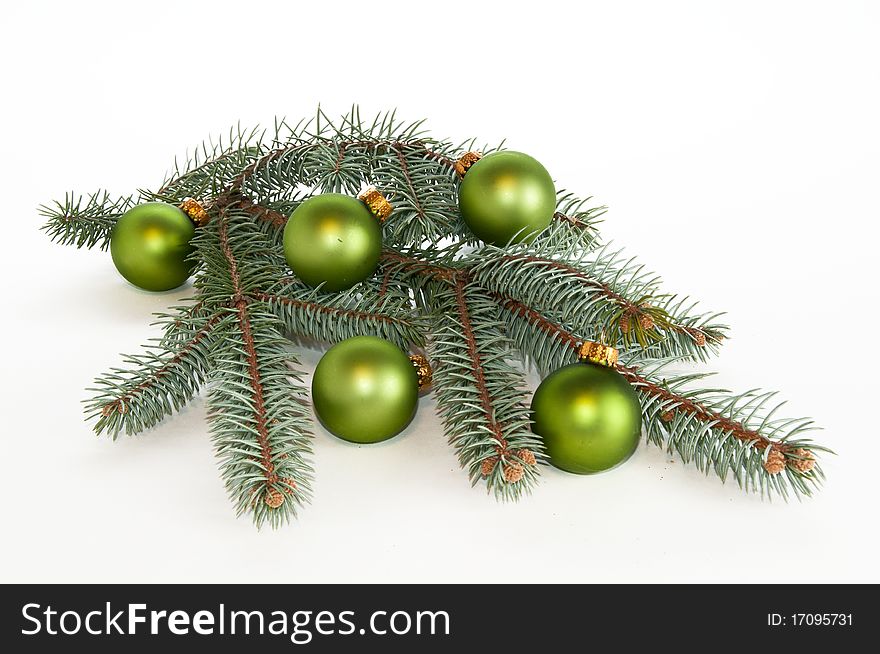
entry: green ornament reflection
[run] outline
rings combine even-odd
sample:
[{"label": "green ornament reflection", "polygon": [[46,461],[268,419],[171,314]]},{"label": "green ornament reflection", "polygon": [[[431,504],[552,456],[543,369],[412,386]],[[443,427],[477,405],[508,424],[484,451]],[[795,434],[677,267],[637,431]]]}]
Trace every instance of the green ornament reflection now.
[{"label": "green ornament reflection", "polygon": [[373,336],[359,336],[342,341],[328,350],[318,363],[312,381],[312,397],[316,413],[321,422],[331,433],[347,441],[358,443],[374,443],[386,440],[396,435],[410,423],[416,411],[419,390],[417,372],[408,356],[393,343]]},{"label": "green ornament reflection", "polygon": [[641,410],[638,396],[630,384],[612,368],[592,363],[576,363],[557,370],[544,379],[534,394],[531,407],[534,432],[542,437],[551,463],[562,470],[579,474],[590,474],[610,469],[628,459],[638,447],[641,431]]},{"label": "green ornament reflection", "polygon": [[192,273],[194,263],[188,260],[193,251],[190,241],[195,232],[195,227],[187,215],[176,206],[160,202],[149,202],[134,207],[121,216],[112,230],[110,242],[110,252],[115,266],[122,276],[133,285],[148,291],[164,291],[180,287]]},{"label": "green ornament reflection", "polygon": [[372,275],[378,265],[382,244],[380,226],[376,218],[360,200],[342,194],[322,194],[308,199],[294,210],[284,230],[283,245],[285,257],[296,276],[312,287],[322,285],[322,290],[337,291],[348,289]]},{"label": "green ornament reflection", "polygon": [[510,242],[530,241],[550,224],[556,205],[556,193],[552,178],[540,162],[525,154],[513,151],[501,151],[484,156],[467,170],[459,189],[459,206],[462,217],[474,234],[483,241],[501,247]]}]

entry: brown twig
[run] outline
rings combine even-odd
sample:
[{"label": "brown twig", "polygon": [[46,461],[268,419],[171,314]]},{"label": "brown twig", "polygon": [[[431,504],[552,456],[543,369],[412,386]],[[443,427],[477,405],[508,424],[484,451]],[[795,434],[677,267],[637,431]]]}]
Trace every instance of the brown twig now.
[{"label": "brown twig", "polygon": [[478,350],[475,333],[470,318],[470,314],[464,290],[466,282],[465,275],[458,275],[454,285],[457,310],[462,328],[462,335],[466,341],[468,352],[471,362],[475,385],[478,391],[481,405],[489,427],[498,443],[496,450],[499,456],[503,456],[506,452],[509,443],[504,437],[501,427],[496,420],[491,396],[486,381],[481,357]]},{"label": "brown twig", "polygon": [[553,215],[553,219],[558,221],[567,223],[575,227],[582,229],[590,228],[591,227],[590,223],[573,216],[569,216],[561,212],[555,212]]},{"label": "brown twig", "polygon": [[636,312],[640,310],[639,306],[613,290],[610,286],[588,276],[578,269],[558,261],[530,255],[507,255],[501,258],[505,261],[520,261],[530,264],[537,264],[546,268],[560,271],[575,278],[584,285],[596,290],[625,310]]},{"label": "brown twig", "polygon": [[344,161],[345,153],[347,149],[347,143],[343,142],[339,144],[339,148],[337,160],[336,160],[334,169],[336,173],[340,172],[343,161]]},{"label": "brown twig", "polygon": [[710,410],[696,402],[690,399],[677,394],[662,386],[652,382],[640,374],[637,368],[618,365],[617,370],[628,381],[648,394],[663,401],[674,404],[673,412],[683,412],[694,416],[702,422],[713,423],[713,427],[728,433],[738,439],[749,443],[758,450],[763,450],[769,447],[786,453],[790,448],[784,443],[770,440],[754,430],[746,428],[742,423],[730,419]]},{"label": "brown twig", "polygon": [[418,274],[448,281],[453,281],[460,275],[466,272],[465,270],[437,264],[433,264],[392,250],[386,250],[381,253],[380,261],[386,263],[398,266],[405,270]]},{"label": "brown twig", "polygon": [[633,302],[621,294],[613,290],[610,286],[587,275],[578,269],[558,261],[530,255],[508,255],[501,258],[506,261],[520,261],[529,264],[537,264],[544,267],[562,272],[577,279],[580,283],[601,293],[605,298],[618,305],[621,309],[621,330],[626,331],[632,319],[640,321],[651,329],[657,328],[685,334],[691,338],[697,345],[702,346],[709,340],[716,342],[721,341],[721,336],[712,332],[708,332],[692,326],[681,325],[672,321],[670,316],[666,312],[662,311],[664,318],[662,324],[656,324],[650,310],[652,305]]},{"label": "brown twig", "polygon": [[277,149],[269,152],[263,156],[257,159],[246,167],[237,175],[231,181],[227,188],[221,195],[226,195],[230,196],[239,193],[245,181],[256,172],[266,166],[273,161],[280,158],[286,154],[297,149],[306,149],[306,145],[300,145]]},{"label": "brown twig", "polygon": [[416,190],[409,172],[409,166],[402,148],[395,145],[394,148],[401,166],[401,170],[405,181],[411,193],[414,207],[416,213],[422,220],[427,221],[428,219],[418,197],[418,193]]},{"label": "brown twig", "polygon": [[378,294],[379,298],[382,299],[386,296],[389,287],[391,276],[391,270],[389,269],[384,273]]},{"label": "brown twig", "polygon": [[225,191],[220,196],[230,196],[239,192],[248,178],[272,162],[292,152],[309,150],[328,143],[334,143],[339,147],[340,153],[337,163],[337,171],[341,166],[345,151],[359,147],[377,150],[384,148],[391,148],[400,152],[404,150],[414,150],[426,158],[437,161],[451,168],[454,167],[454,162],[444,155],[429,149],[422,140],[405,141],[382,139],[374,140],[344,140],[334,141],[330,140],[307,143],[301,143],[272,150],[247,166],[232,180]]},{"label": "brown twig", "polygon": [[453,170],[455,166],[455,161],[436,151],[429,148],[423,140],[417,139],[409,141],[382,139],[376,139],[372,140],[367,139],[363,140],[351,140],[335,141],[339,145],[341,150],[345,150],[357,147],[380,150],[384,148],[389,148],[400,152],[404,150],[412,150],[424,158],[438,162]]},{"label": "brown twig", "polygon": [[[770,447],[775,450],[786,452],[790,449],[787,444],[769,439],[740,423],[708,409],[694,400],[675,393],[664,387],[649,380],[640,374],[638,368],[618,365],[617,369],[624,378],[647,394],[675,406],[670,411],[679,411],[690,414],[705,423],[712,423],[712,427],[728,433],[735,438],[749,443],[759,451]],[[576,352],[584,340],[520,302],[497,292],[492,292],[491,295],[501,307],[528,321],[547,334],[556,337]]]},{"label": "brown twig", "polygon": [[276,302],[290,306],[299,308],[310,309],[323,313],[336,316],[359,319],[371,319],[390,324],[404,324],[406,321],[387,314],[358,311],[329,306],[314,302],[304,301],[277,295],[260,292],[253,295],[255,298],[267,302]]},{"label": "brown twig", "polygon": [[192,175],[208,166],[222,161],[238,154],[238,151],[229,151],[215,157],[207,159],[202,163],[195,167],[183,173],[176,177],[171,179],[156,192],[156,195],[163,195],[176,183],[184,178]]},{"label": "brown twig", "polygon": [[[273,150],[251,163],[232,179],[227,187],[219,194],[209,206],[215,209],[233,208],[237,205],[249,212],[257,219],[267,221],[278,227],[284,226],[288,217],[268,208],[257,205],[242,196],[241,191],[246,180],[275,160],[298,150],[305,151],[333,141],[322,141],[318,143],[302,143]],[[400,158],[404,173],[415,199],[415,190],[408,172],[408,167],[403,154],[405,150],[414,150],[425,158],[436,161],[453,169],[455,162],[444,155],[428,148],[422,140],[405,141],[382,139],[373,140],[347,140],[335,141],[340,150],[336,163],[336,171],[340,170],[345,153],[351,148],[364,147],[372,149],[391,148],[395,150]],[[425,217],[424,210],[417,204],[417,211],[421,217]]]},{"label": "brown twig", "polygon": [[242,210],[257,220],[269,223],[278,228],[284,227],[288,219],[286,215],[261,205],[255,204],[248,199],[242,197],[236,202],[235,207]]},{"label": "brown twig", "polygon": [[557,324],[547,319],[535,310],[520,302],[496,292],[490,290],[489,295],[504,308],[525,319],[545,333],[560,340],[576,352],[584,341],[565,330]]},{"label": "brown twig", "polygon": [[172,368],[183,360],[210,332],[221,318],[221,314],[217,313],[210,317],[202,328],[198,330],[194,336],[178,348],[176,354],[160,367],[150,373],[148,378],[131,389],[112,402],[105,404],[102,409],[103,415],[107,416],[115,411],[119,413],[126,413],[129,404],[133,398],[159,382]]},{"label": "brown twig", "polygon": [[268,420],[254,336],[248,312],[248,299],[243,293],[236,258],[229,243],[226,216],[221,217],[218,233],[222,252],[229,265],[234,294],[232,305],[237,310],[239,327],[241,332],[249,371],[249,379],[254,399],[254,409],[258,443],[260,448],[264,474],[267,485],[274,484],[277,480],[274,470],[268,425]]}]

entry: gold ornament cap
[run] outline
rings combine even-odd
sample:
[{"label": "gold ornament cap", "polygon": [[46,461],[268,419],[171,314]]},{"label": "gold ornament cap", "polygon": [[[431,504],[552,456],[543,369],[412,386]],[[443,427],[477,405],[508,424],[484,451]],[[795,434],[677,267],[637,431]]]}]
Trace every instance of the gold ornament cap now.
[{"label": "gold ornament cap", "polygon": [[429,361],[424,355],[418,354],[408,356],[416,371],[418,379],[419,392],[425,392],[430,388],[433,375],[433,371]]},{"label": "gold ornament cap", "polygon": [[375,187],[370,186],[358,195],[358,199],[365,203],[380,222],[384,222],[393,211],[393,206]]},{"label": "gold ornament cap", "polygon": [[463,178],[466,173],[471,166],[481,159],[481,153],[472,151],[468,151],[461,156],[454,164],[454,168],[459,177]]},{"label": "gold ornament cap", "polygon": [[180,208],[192,221],[197,227],[201,227],[207,224],[210,219],[209,215],[202,205],[196,200],[191,198],[183,201]]},{"label": "gold ornament cap", "polygon": [[580,345],[578,352],[578,357],[581,362],[587,362],[610,367],[616,366],[618,359],[618,349],[591,341],[586,341]]}]

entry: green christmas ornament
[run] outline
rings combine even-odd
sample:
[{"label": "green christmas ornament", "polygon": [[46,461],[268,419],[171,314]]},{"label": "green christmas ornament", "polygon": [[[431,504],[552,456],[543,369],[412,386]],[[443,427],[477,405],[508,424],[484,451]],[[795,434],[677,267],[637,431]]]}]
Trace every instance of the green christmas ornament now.
[{"label": "green christmas ornament", "polygon": [[549,225],[556,207],[556,193],[553,181],[546,169],[535,159],[525,154],[512,151],[501,151],[484,156],[467,168],[459,190],[459,206],[462,217],[474,234],[483,241],[501,247],[511,242],[529,241]]},{"label": "green christmas ornament", "polygon": [[193,251],[190,241],[195,232],[194,224],[180,208],[161,202],[149,202],[132,208],[120,217],[112,231],[110,241],[111,256],[117,269],[126,280],[139,288],[150,291],[165,291],[181,286],[192,273],[194,263],[187,259]]},{"label": "green christmas ornament", "polygon": [[542,437],[551,463],[562,470],[579,474],[590,474],[610,469],[627,460],[637,448],[641,432],[641,410],[637,394],[629,383],[610,366],[586,361],[558,369],[543,380],[533,397],[531,409],[534,432]]},{"label": "green christmas ornament", "polygon": [[369,277],[374,273],[378,264],[382,243],[379,221],[365,204],[357,199],[342,194],[322,194],[308,199],[294,210],[284,230],[283,243],[285,257],[295,275],[314,288],[323,283],[322,289],[329,291],[340,291],[351,287]]},{"label": "green christmas ornament", "polygon": [[415,414],[419,391],[419,377],[413,363],[407,355],[391,342],[372,336],[357,336],[336,344],[323,355],[314,372],[312,383],[312,397],[316,413],[321,422],[330,432],[347,441],[364,444],[381,442],[395,436],[407,426]]}]

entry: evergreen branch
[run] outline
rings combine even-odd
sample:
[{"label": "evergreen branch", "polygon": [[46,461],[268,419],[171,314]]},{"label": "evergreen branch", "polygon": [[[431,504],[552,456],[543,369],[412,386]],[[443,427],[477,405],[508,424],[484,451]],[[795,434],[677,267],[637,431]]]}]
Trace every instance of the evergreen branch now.
[{"label": "evergreen branch", "polygon": [[231,129],[225,141],[222,137],[216,142],[209,140],[199,145],[183,165],[175,158],[173,173],[152,196],[173,203],[177,203],[187,198],[203,200],[218,193],[239,174],[242,169],[255,161],[266,149],[263,143],[267,132],[258,128],[245,130],[239,125]]},{"label": "evergreen branch", "polygon": [[[366,140],[326,140],[297,142],[269,151],[241,171],[230,183],[226,192],[233,193],[239,192],[263,199],[300,184],[335,191],[357,192],[361,185],[369,181],[379,157],[391,151],[412,152],[429,161],[436,161],[446,159],[419,140],[411,141],[396,139],[370,139]],[[359,164],[350,166],[353,173],[349,182],[344,184],[332,181],[332,176],[339,169],[341,155],[344,161],[358,152],[364,155]]]},{"label": "evergreen branch", "polygon": [[319,110],[316,120],[293,129],[287,139],[246,166],[229,183],[218,199],[222,205],[227,198],[246,196],[261,204],[288,199],[291,190],[303,186],[318,188],[325,192],[357,193],[365,184],[374,183],[397,204],[397,209],[384,225],[387,240],[394,242],[419,243],[426,240],[438,240],[454,228],[459,229],[453,170],[454,162],[447,153],[451,151],[451,144],[425,138],[420,129],[420,123],[405,125],[398,123],[392,114],[378,117],[370,128],[364,129],[355,109],[344,118],[338,127]]},{"label": "evergreen branch", "polygon": [[[278,148],[267,152],[251,163],[235,176],[224,191],[223,195],[233,195],[245,194],[245,184],[258,173],[266,170],[274,161],[302,152],[306,152],[314,147],[312,144],[298,144],[300,145]],[[278,192],[279,188],[273,187],[267,192],[259,193],[259,188],[249,189],[254,197],[266,197]],[[290,182],[296,183],[295,177]],[[284,188],[287,184],[278,186]]]},{"label": "evergreen branch", "polygon": [[[250,511],[258,527],[267,522],[275,528],[295,516],[298,506],[308,501],[311,493],[312,468],[308,458],[310,451],[305,390],[300,380],[287,365],[293,358],[285,351],[283,339],[276,330],[276,318],[256,303],[235,307],[236,319],[227,336],[228,344],[221,353],[215,354],[216,365],[211,374],[212,386],[209,396],[209,420],[213,439],[227,489],[240,514]],[[291,379],[296,381],[292,388]]]},{"label": "evergreen branch", "polygon": [[[770,393],[755,391],[738,394],[693,386],[704,374],[665,375],[664,366],[672,360],[709,358],[727,333],[716,314],[700,314],[690,300],[661,292],[659,277],[608,248],[598,249],[597,225],[605,210],[562,190],[550,226],[532,241],[501,248],[479,245],[458,211],[455,161],[461,152],[499,149],[430,138],[420,121],[404,124],[392,111],[365,122],[356,107],[336,121],[319,109],[315,118],[292,125],[277,120],[273,131],[232,129],[227,139],[201,145],[156,191],[113,200],[104,191],[41,208],[51,240],[106,250],[115,221],[138,201],[153,198],[174,204],[195,197],[214,219],[193,237],[197,261],[194,302],[161,316],[165,334],[146,353],[125,358],[132,370],[114,369],[99,379],[86,409],[98,433],[134,433],[153,425],[188,401],[206,380],[213,381],[208,401],[210,428],[227,489],[240,513],[251,512],[257,525],[287,522],[310,496],[312,475],[306,393],[281,333],[286,329],[300,337],[336,342],[358,334],[374,334],[405,347],[429,342],[435,366],[434,384],[446,434],[473,483],[482,478],[498,499],[516,499],[536,484],[543,443],[532,432],[524,394],[524,371],[510,361],[515,346],[544,373],[577,360],[576,350],[585,339],[614,344],[622,350],[619,371],[640,393],[646,438],[701,468],[765,494],[808,495],[823,479],[815,454],[826,450],[803,437],[812,421],[779,419]],[[292,211],[315,192],[355,193],[374,183],[396,207],[383,226],[384,251],[376,275],[344,293],[329,294],[309,289],[290,275],[281,247],[282,229]]]},{"label": "evergreen branch", "polygon": [[393,271],[390,269],[386,269],[383,274],[378,294],[379,298],[384,298],[388,292],[389,288],[393,275]]},{"label": "evergreen branch", "polygon": [[378,155],[372,181],[388,196],[395,209],[383,225],[383,233],[390,243],[421,243],[427,241],[435,242],[461,228],[456,197],[456,180],[449,167],[431,158],[426,158],[423,151],[397,143],[386,154]]},{"label": "evergreen branch", "polygon": [[[824,478],[815,454],[829,450],[802,438],[802,434],[815,428],[809,419],[775,419],[775,415],[781,404],[766,410],[765,406],[776,394],[754,391],[734,395],[725,390],[691,388],[689,384],[707,375],[681,375],[665,378],[659,376],[668,361],[655,361],[645,364],[619,365],[617,369],[639,392],[642,407],[644,432],[649,441],[677,453],[685,463],[693,462],[702,472],[713,471],[724,481],[731,473],[740,486],[769,496],[774,492],[786,498],[791,491],[798,496],[811,494]],[[507,314],[508,333],[516,345],[542,371],[552,370],[577,360],[577,350],[583,338],[514,299],[495,293],[495,299]]]},{"label": "evergreen branch", "polygon": [[[621,365],[616,369],[630,382],[658,400],[668,412],[664,420],[668,422],[674,418],[674,412],[692,416],[702,423],[712,423],[718,429],[741,441],[748,443],[757,450],[763,450],[771,446],[784,452],[792,449],[783,441],[773,441],[756,430],[748,427],[743,423],[735,421],[724,415],[683,395],[679,395],[668,389],[666,384],[652,381],[641,374],[639,368]],[[747,396],[753,395],[750,391]]]},{"label": "evergreen branch", "polygon": [[457,259],[458,244],[444,249],[431,248],[427,250],[412,248],[397,250],[387,248],[382,252],[378,273],[388,277],[389,284],[393,281],[400,291],[411,295],[417,308],[426,315],[433,315],[438,311],[437,282],[448,283],[454,282],[459,275],[468,273]]},{"label": "evergreen branch", "polygon": [[665,442],[668,452],[677,452],[683,461],[692,462],[703,472],[713,471],[724,481],[731,473],[739,486],[769,496],[774,493],[786,498],[791,491],[797,496],[809,496],[825,477],[816,461],[816,453],[829,451],[802,437],[803,433],[817,429],[810,419],[778,419],[774,417],[784,403],[768,404],[777,393],[756,391],[734,394],[722,389],[699,389],[688,387],[689,383],[707,375],[681,375],[665,378],[659,375],[666,362],[656,362],[639,368],[619,366],[620,373],[642,394],[645,429],[649,441],[662,446]]},{"label": "evergreen branch", "polygon": [[128,369],[115,368],[96,380],[97,388],[88,389],[97,393],[86,405],[87,419],[98,418],[94,428],[97,434],[107,432],[114,440],[122,430],[130,435],[154,426],[166,416],[176,412],[191,400],[205,380],[210,366],[212,348],[217,342],[215,333],[223,316],[217,313],[205,320],[203,326],[188,339],[170,346],[170,342],[177,338],[178,328],[172,324],[168,330],[172,335],[165,334],[168,341],[149,347],[146,354],[125,356],[125,362],[132,367]]},{"label": "evergreen branch", "polygon": [[413,345],[423,346],[428,326],[426,319],[415,310],[409,297],[386,289],[384,293],[360,285],[354,289],[334,294],[320,293],[288,278],[272,293],[256,293],[256,298],[267,303],[279,317],[287,330],[298,336],[325,342],[334,343],[359,335],[373,335],[393,342],[403,349]]},{"label": "evergreen branch", "polygon": [[175,350],[192,338],[210,322],[220,315],[222,309],[229,306],[228,302],[222,303],[218,306],[210,305],[201,297],[186,299],[187,304],[170,307],[169,312],[156,313],[158,320],[154,321],[153,325],[159,325],[163,330],[163,334],[159,341],[160,345],[170,350]]},{"label": "evergreen branch", "polygon": [[716,322],[719,314],[692,314],[695,304],[682,297],[659,293],[660,280],[631,259],[623,260],[618,252],[609,252],[606,247],[594,254],[524,244],[511,246],[505,250],[487,246],[471,255],[473,278],[489,290],[504,293],[547,316],[570,325],[578,332],[596,331],[603,342],[624,347],[637,345],[652,357],[685,356],[703,361],[715,351],[724,337],[726,327]]},{"label": "evergreen branch", "polygon": [[482,477],[498,499],[512,500],[531,490],[538,478],[536,459],[543,456],[543,445],[531,431],[528,409],[522,402],[525,381],[522,373],[504,360],[510,355],[510,343],[501,332],[496,310],[462,274],[451,283],[440,284],[435,295],[443,310],[439,312],[431,352],[435,366],[434,384],[438,407],[442,415],[448,439],[457,451],[461,464],[474,484]]},{"label": "evergreen branch", "polygon": [[416,276],[452,281],[464,269],[455,267],[403,251],[384,249],[379,262],[384,266],[386,271],[391,271]]},{"label": "evergreen branch", "polygon": [[523,355],[527,364],[531,365],[543,376],[559,368],[577,361],[577,351],[584,339],[575,336],[560,324],[550,320],[534,309],[502,293],[487,291],[488,295],[503,309],[501,316],[505,324],[505,332]]},{"label": "evergreen branch", "polygon": [[395,111],[376,114],[370,126],[365,128],[359,112],[359,108],[355,106],[338,121],[332,121],[320,108],[314,122],[316,129],[312,131],[310,122],[298,132],[298,139],[311,139],[325,142],[332,141],[348,144],[348,147],[366,147],[372,149],[376,142],[395,148],[412,148],[420,152],[422,157],[438,162],[452,170],[455,162],[447,156],[449,145],[447,141],[439,141],[429,137],[423,127],[424,120],[406,123],[397,119]]},{"label": "evergreen branch", "polygon": [[[450,280],[463,271],[470,275],[490,293],[502,293],[586,335],[593,340],[608,341],[609,324],[616,326],[624,336],[617,345],[633,356],[651,359],[679,356],[701,359],[723,339],[726,328],[713,322],[718,315],[690,315],[693,305],[675,296],[648,294],[658,282],[650,279],[650,286],[627,279],[627,275],[638,276],[639,270],[631,265],[617,268],[609,264],[617,258],[599,255],[587,269],[553,259],[528,255],[505,255],[500,249],[488,247],[457,259],[458,247],[437,251],[411,249],[404,251],[384,250],[381,261],[386,270],[402,271],[412,276]],[[639,293],[637,302],[626,295],[635,289]]]},{"label": "evergreen branch", "polygon": [[248,215],[255,221],[264,223],[274,228],[281,230],[286,224],[292,210],[289,206],[286,211],[282,212],[267,206],[256,204],[246,198],[239,198],[237,202],[234,206]]},{"label": "evergreen branch", "polygon": [[[435,188],[431,193],[430,202],[442,204],[442,208],[432,210],[430,214],[419,204],[417,209],[401,207],[398,194],[392,185],[384,184],[383,188],[394,202],[395,210],[383,226],[384,240],[389,243],[406,243],[421,244],[425,241],[435,241],[452,233],[460,237],[464,243],[472,244],[477,242],[459,217],[457,206]],[[566,214],[557,211],[550,226],[536,237],[536,242],[548,247],[584,250],[594,247],[598,241],[596,223],[589,218],[579,217],[578,213]],[[304,198],[291,198],[279,201],[257,203],[240,195],[227,194],[220,197],[220,201],[211,205],[242,209],[259,222],[278,229],[283,229],[290,215]],[[601,215],[605,211],[604,207],[582,211],[580,215]],[[414,223],[412,215],[407,215],[408,211],[415,214],[420,224]],[[432,215],[437,221],[430,220]]]},{"label": "evergreen branch", "polygon": [[222,346],[214,354],[215,365],[210,378],[214,383],[209,396],[209,416],[212,434],[228,490],[240,513],[251,512],[257,527],[267,522],[275,528],[295,516],[297,507],[309,499],[312,475],[305,391],[298,376],[286,364],[294,359],[285,349],[278,319],[265,304],[250,297],[254,288],[275,270],[264,262],[240,260],[235,250],[250,251],[266,237],[244,216],[223,210],[214,229],[206,228],[206,239],[214,237],[219,256],[209,258],[203,286],[212,285],[217,295],[232,296],[232,304],[227,310],[234,318]]},{"label": "evergreen branch", "polygon": [[53,206],[40,205],[39,214],[47,219],[42,228],[49,236],[52,241],[67,245],[74,245],[78,248],[91,248],[98,244],[103,251],[108,248],[112,229],[119,217],[135,204],[135,196],[112,198],[107,191],[98,191],[84,198],[68,192],[62,202],[56,201]]},{"label": "evergreen branch", "polygon": [[550,227],[537,235],[534,242],[536,247],[558,250],[579,251],[586,251],[594,248],[598,242],[598,226],[601,216],[607,212],[607,206],[589,206],[592,198],[579,199],[571,193],[562,190],[558,192],[557,205]]}]

